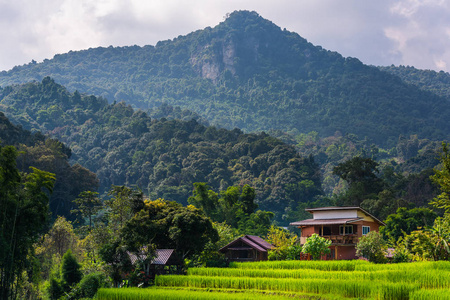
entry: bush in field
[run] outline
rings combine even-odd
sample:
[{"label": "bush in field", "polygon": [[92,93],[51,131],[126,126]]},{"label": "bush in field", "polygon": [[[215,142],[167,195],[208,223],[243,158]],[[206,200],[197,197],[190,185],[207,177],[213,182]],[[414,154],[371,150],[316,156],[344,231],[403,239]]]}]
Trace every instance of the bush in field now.
[{"label": "bush in field", "polygon": [[411,253],[405,248],[403,247],[401,248],[397,248],[394,253],[392,262],[395,263],[399,263],[410,262],[412,261],[412,257]]},{"label": "bush in field", "polygon": [[276,227],[272,225],[269,229],[267,237],[267,241],[273,245],[274,245],[274,248],[268,251],[268,260],[288,260],[299,259],[300,255],[301,249],[297,242],[298,238],[295,234],[288,231],[280,227]]},{"label": "bush in field", "polygon": [[309,254],[311,255],[314,260],[319,259],[322,255],[330,253],[329,245],[330,246],[331,245],[331,241],[322,237],[321,237],[317,234],[313,233],[311,237],[307,238],[305,243],[302,248],[302,253]]},{"label": "bush in field", "polygon": [[71,286],[78,283],[82,278],[83,275],[81,271],[81,267],[76,258],[72,253],[73,252],[69,249],[64,255],[62,259],[61,272],[62,279],[65,285],[67,285],[66,289]]},{"label": "bush in field", "polygon": [[85,276],[83,278],[78,284],[76,290],[76,298],[93,298],[97,292],[99,288],[101,288],[107,286],[106,279],[103,273],[98,272],[96,273],[92,273]]},{"label": "bush in field", "polygon": [[387,247],[386,243],[382,237],[379,233],[375,231],[371,231],[365,236],[361,237],[356,247],[356,255],[361,256],[367,258],[371,262],[378,263],[382,263],[386,262],[385,251]]}]

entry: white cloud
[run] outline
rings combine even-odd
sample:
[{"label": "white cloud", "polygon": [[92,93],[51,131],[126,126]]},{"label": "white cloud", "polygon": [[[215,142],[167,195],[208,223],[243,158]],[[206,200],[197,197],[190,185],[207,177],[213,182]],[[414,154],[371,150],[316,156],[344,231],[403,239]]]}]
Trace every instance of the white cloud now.
[{"label": "white cloud", "polygon": [[438,0],[404,0],[398,2],[391,7],[390,11],[394,17],[398,18],[401,21],[385,28],[386,36],[394,42],[394,46],[391,51],[398,54],[399,58],[396,64],[412,65],[418,68],[441,70],[442,69],[448,71],[447,66],[450,61],[447,52],[450,46],[450,41],[448,38],[448,29],[450,25],[450,2]]},{"label": "white cloud", "polygon": [[408,0],[394,1],[384,0],[372,1],[350,0],[343,1],[327,0],[280,0],[276,2],[268,0],[191,0],[154,0],[150,1],[132,0],[0,0],[0,70],[11,68],[15,65],[27,63],[33,59],[40,61],[45,58],[51,58],[54,54],[100,46],[116,46],[156,44],[156,41],[170,39],[209,26],[214,26],[221,22],[226,13],[236,10],[253,10],[281,27],[298,33],[309,41],[324,48],[361,59],[364,63],[378,65],[402,64],[413,65],[420,68],[445,69],[450,66],[450,54],[445,50],[450,48],[449,30],[450,26],[450,1],[440,0]]}]

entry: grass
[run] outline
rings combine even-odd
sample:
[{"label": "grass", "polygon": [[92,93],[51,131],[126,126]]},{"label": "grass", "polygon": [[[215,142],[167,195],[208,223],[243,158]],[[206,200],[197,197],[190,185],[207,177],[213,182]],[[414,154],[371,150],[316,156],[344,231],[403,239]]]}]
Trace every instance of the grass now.
[{"label": "grass", "polygon": [[119,300],[150,299],[302,299],[423,299],[450,299],[450,262],[429,262],[394,264],[373,264],[365,261],[355,260],[353,261],[282,261],[247,263],[234,263],[228,268],[192,268],[188,270],[188,275],[169,275],[157,276],[155,280],[156,287],[145,289],[102,289],[98,292],[97,299],[115,299]]}]

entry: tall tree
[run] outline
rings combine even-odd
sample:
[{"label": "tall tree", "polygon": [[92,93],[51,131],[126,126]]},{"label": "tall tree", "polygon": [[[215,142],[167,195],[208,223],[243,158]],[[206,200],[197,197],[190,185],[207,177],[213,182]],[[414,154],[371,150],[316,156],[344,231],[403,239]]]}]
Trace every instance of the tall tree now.
[{"label": "tall tree", "polygon": [[102,209],[102,201],[98,196],[98,192],[88,191],[83,191],[79,196],[74,202],[78,205],[77,209],[70,211],[73,213],[77,213],[83,219],[88,217],[89,223],[89,233],[92,229],[92,218],[98,211]]},{"label": "tall tree", "polygon": [[0,299],[14,299],[16,290],[12,288],[15,284],[17,288],[22,272],[29,261],[29,253],[48,220],[49,195],[52,191],[55,178],[53,174],[33,168],[31,173],[20,175],[16,165],[17,150],[11,146],[0,147],[0,268]]},{"label": "tall tree", "polygon": [[154,245],[159,248],[174,248],[184,258],[188,258],[200,253],[208,242],[216,242],[218,239],[217,231],[213,228],[210,218],[206,217],[203,211],[191,205],[184,207],[180,204],[175,202],[159,199],[154,201],[146,201],[144,208],[129,221],[122,232],[124,239],[124,244],[131,248],[132,250],[136,250],[143,246]]},{"label": "tall tree", "polygon": [[142,191],[124,186],[113,186],[108,194],[112,196],[111,200],[105,201],[105,203],[109,211],[109,224],[111,229],[118,231],[124,227],[127,221],[131,219],[134,214],[143,208],[143,195]]},{"label": "tall tree", "polygon": [[435,174],[431,177],[434,182],[440,186],[441,193],[429,203],[435,206],[435,207],[443,209],[446,213],[450,213],[450,160],[449,145],[446,143],[442,143],[442,151],[440,157],[441,166],[440,169],[434,169]]},{"label": "tall tree", "polygon": [[342,204],[349,205],[360,205],[363,200],[373,197],[381,191],[383,186],[382,180],[377,177],[378,169],[378,163],[370,158],[365,158],[357,156],[345,162],[340,164],[333,169],[333,173],[348,183],[348,189],[344,197]]}]

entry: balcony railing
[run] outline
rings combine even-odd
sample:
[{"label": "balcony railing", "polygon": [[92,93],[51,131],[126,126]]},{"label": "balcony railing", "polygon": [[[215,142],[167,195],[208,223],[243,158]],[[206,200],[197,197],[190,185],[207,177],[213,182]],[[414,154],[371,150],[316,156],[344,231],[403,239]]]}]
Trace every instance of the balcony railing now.
[{"label": "balcony railing", "polygon": [[358,242],[358,236],[355,234],[349,234],[345,235],[321,235],[321,237],[328,239],[332,241],[332,244],[357,244]]}]

